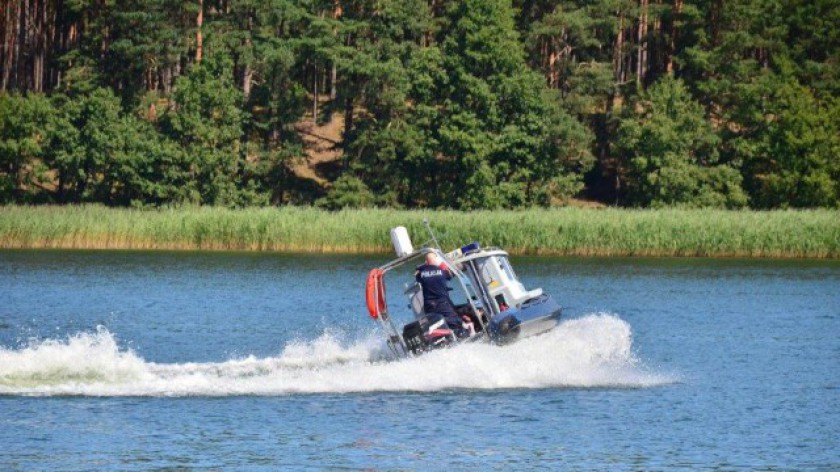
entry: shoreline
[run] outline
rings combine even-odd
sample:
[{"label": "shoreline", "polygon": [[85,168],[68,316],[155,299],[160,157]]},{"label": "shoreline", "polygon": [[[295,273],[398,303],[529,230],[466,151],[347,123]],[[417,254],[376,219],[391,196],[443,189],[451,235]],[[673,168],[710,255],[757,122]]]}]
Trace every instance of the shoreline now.
[{"label": "shoreline", "polygon": [[325,254],[384,254],[392,252],[388,229],[400,225],[407,227],[416,247],[422,246],[427,236],[422,220],[428,217],[444,249],[476,240],[485,246],[498,246],[517,256],[634,257],[686,257],[776,259],[840,259],[840,210],[785,210],[773,211],[589,209],[571,208],[461,212],[446,210],[346,210],[334,212],[302,207],[258,208],[235,210],[205,207],[145,210],[83,206],[0,206],[0,249],[49,249],[171,251],[235,251]]},{"label": "shoreline", "polygon": [[[200,253],[263,254],[303,256],[383,256],[390,259],[394,258],[393,249],[368,251],[275,249],[200,248],[150,247],[100,247],[44,246],[13,247],[0,245],[0,251],[42,252],[57,251],[81,252],[171,253]],[[840,256],[781,255],[715,254],[680,254],[636,253],[632,254],[584,252],[578,253],[555,253],[551,252],[525,253],[505,250],[513,257],[556,258],[630,259],[702,259],[726,261],[811,261],[840,262]]]}]

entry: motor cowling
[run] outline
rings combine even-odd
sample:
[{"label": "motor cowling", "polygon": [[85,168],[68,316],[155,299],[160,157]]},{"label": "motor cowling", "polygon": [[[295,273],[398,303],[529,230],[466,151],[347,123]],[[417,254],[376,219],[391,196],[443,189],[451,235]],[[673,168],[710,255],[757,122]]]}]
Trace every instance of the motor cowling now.
[{"label": "motor cowling", "polygon": [[425,329],[421,326],[421,322],[419,320],[406,324],[403,329],[403,339],[410,352],[413,354],[418,354],[428,349],[428,343],[425,337]]}]

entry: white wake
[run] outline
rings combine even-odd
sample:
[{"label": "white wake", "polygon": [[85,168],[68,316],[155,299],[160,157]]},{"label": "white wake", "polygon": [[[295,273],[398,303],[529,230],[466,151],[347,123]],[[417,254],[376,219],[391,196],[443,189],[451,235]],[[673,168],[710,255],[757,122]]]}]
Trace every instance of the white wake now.
[{"label": "white wake", "polygon": [[372,337],[344,345],[328,333],[312,341],[290,343],[275,357],[234,359],[218,363],[184,363],[162,364],[146,361],[130,350],[121,349],[112,334],[103,328],[94,333],[81,333],[64,340],[41,341],[16,350],[0,348],[0,395],[171,396],[285,395],[300,393],[328,393],[413,391],[424,392],[448,389],[516,389],[613,387],[636,388],[654,386],[675,382],[674,377],[653,372],[635,357],[632,350],[632,332],[629,324],[614,315],[594,314],[563,322],[551,332],[503,347],[479,343],[464,345],[397,362],[385,362],[383,343]]}]

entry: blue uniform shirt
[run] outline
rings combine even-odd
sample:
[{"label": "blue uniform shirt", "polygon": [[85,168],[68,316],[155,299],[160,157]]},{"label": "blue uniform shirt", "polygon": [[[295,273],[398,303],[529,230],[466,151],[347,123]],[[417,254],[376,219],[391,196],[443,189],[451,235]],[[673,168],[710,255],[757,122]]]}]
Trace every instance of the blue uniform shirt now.
[{"label": "blue uniform shirt", "polygon": [[435,308],[438,308],[444,300],[451,308],[451,302],[449,299],[447,280],[451,280],[452,276],[448,269],[443,269],[438,266],[426,264],[418,266],[415,278],[421,284],[425,308],[426,311],[439,311]]}]

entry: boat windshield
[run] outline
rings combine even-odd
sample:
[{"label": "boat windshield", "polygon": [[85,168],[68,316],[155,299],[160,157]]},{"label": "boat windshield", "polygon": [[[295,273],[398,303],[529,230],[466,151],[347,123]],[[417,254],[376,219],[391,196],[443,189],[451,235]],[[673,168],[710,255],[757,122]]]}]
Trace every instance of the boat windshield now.
[{"label": "boat windshield", "polygon": [[498,255],[477,260],[478,267],[485,285],[492,288],[501,284],[505,284],[518,281],[517,277],[507,257]]},{"label": "boat windshield", "polygon": [[508,259],[508,257],[504,256],[497,256],[501,267],[504,272],[511,281],[519,281]]}]

